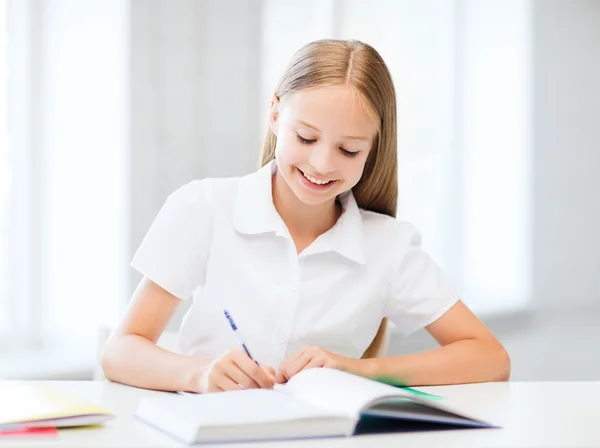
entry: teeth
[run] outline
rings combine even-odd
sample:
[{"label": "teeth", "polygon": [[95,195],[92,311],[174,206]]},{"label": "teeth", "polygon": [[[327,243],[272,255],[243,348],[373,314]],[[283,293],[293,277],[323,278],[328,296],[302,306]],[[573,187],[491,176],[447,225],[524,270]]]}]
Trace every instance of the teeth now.
[{"label": "teeth", "polygon": [[306,174],[307,173],[302,172],[305,178],[306,178],[311,182],[318,185],[323,185],[329,183],[330,181],[326,180],[328,181],[319,180],[311,176]]}]

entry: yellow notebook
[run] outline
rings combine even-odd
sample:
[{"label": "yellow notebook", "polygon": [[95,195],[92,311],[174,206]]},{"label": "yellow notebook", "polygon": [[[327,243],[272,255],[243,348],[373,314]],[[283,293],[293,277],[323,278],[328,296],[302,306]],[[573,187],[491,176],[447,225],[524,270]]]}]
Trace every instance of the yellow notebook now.
[{"label": "yellow notebook", "polygon": [[60,427],[83,426],[100,424],[115,417],[111,412],[99,406],[54,388],[33,384],[5,383],[0,381],[0,429],[31,427]]}]

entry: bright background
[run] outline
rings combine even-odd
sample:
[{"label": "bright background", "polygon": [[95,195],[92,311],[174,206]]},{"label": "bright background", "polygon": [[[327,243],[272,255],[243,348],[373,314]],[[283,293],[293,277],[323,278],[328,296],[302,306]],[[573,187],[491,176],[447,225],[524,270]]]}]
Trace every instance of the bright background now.
[{"label": "bright background", "polygon": [[[424,236],[424,245],[451,278],[464,301],[491,326],[513,357],[513,379],[591,379],[600,376],[600,358],[593,356],[600,338],[600,211],[598,168],[600,164],[600,57],[600,2],[581,0],[215,0],[208,1],[128,0],[0,0],[0,377],[33,378],[89,378],[95,361],[99,328],[114,328],[139,278],[128,262],[167,195],[188,180],[202,177],[243,175],[255,170],[266,125],[268,103],[278,77],[295,50],[311,40],[327,37],[360,39],[376,47],[388,63],[398,90],[400,219],[413,222]],[[422,331],[405,340],[393,335],[390,355],[430,348],[433,341]],[[184,309],[180,311],[169,327],[176,331]]]}]

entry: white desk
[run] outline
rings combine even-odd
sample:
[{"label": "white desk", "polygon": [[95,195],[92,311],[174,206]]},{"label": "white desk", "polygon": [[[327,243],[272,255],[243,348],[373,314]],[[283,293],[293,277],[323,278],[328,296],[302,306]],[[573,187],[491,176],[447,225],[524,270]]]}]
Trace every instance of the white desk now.
[{"label": "white desk", "polygon": [[[503,429],[475,429],[361,436],[344,438],[251,444],[219,445],[252,448],[260,446],[287,446],[297,448],[332,447],[371,447],[376,445],[411,447],[537,447],[600,446],[600,381],[594,382],[565,382],[497,383],[421,388],[423,390],[448,397],[460,398],[475,415],[496,420],[503,425]],[[0,447],[44,446],[49,447],[158,447],[185,446],[133,418],[132,415],[140,398],[162,394],[158,392],[133,388],[109,382],[91,382],[61,381],[42,383],[64,390],[101,405],[114,412],[118,417],[99,428],[66,429],[60,431],[58,438],[47,440],[0,440]]]}]

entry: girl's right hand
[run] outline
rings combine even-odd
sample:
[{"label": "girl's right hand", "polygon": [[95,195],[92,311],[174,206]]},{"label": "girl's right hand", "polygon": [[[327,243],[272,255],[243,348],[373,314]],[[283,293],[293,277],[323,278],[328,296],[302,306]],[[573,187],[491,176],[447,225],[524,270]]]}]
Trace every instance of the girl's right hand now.
[{"label": "girl's right hand", "polygon": [[206,393],[257,388],[265,388],[272,389],[275,383],[275,370],[269,366],[258,366],[242,349],[230,349],[218,358],[217,358],[204,367],[199,376],[197,382],[198,393]]}]

